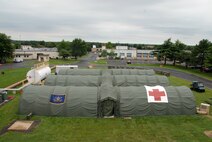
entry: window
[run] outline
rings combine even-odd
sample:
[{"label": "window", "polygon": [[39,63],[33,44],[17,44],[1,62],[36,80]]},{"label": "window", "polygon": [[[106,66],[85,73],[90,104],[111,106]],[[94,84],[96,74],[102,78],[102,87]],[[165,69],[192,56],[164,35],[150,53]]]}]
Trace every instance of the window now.
[{"label": "window", "polygon": [[147,56],[147,53],[143,53],[143,58],[147,58],[148,54]]},{"label": "window", "polygon": [[127,53],[127,57],[132,57],[132,53]]},{"label": "window", "polygon": [[150,53],[149,56],[149,58],[154,58],[154,54],[152,53]]},{"label": "window", "polygon": [[137,53],[137,57],[142,57],[142,53]]},{"label": "window", "polygon": [[121,58],[122,57],[125,56],[125,53],[120,53]]}]

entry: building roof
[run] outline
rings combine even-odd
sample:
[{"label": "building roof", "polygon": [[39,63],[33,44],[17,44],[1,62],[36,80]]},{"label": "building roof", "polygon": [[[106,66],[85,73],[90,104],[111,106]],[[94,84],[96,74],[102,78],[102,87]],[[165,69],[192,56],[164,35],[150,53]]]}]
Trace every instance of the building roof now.
[{"label": "building roof", "polygon": [[57,48],[34,48],[30,49],[16,49],[15,52],[57,52],[58,51]]},{"label": "building roof", "polygon": [[34,54],[28,53],[15,53],[15,55],[32,55]]}]

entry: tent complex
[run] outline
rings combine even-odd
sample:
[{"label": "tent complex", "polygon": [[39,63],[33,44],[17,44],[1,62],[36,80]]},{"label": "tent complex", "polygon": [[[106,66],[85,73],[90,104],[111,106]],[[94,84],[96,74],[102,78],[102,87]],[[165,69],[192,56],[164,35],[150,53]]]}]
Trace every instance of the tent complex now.
[{"label": "tent complex", "polygon": [[120,117],[135,116],[158,115],[191,115],[196,113],[195,99],[190,89],[184,86],[175,87],[169,85],[168,77],[155,75],[153,70],[135,70],[119,69],[109,70],[87,69],[74,69],[65,70],[60,70],[58,75],[49,75],[46,80],[44,85],[41,86],[31,85],[24,89],[23,94],[20,99],[19,110],[20,114],[25,114],[32,113],[36,115],[49,116],[87,117],[100,117],[111,116]]}]

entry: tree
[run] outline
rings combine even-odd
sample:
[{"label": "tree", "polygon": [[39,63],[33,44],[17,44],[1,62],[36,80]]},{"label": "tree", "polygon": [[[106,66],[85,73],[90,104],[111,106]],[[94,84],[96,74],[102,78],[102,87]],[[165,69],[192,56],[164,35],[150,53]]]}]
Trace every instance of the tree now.
[{"label": "tree", "polygon": [[207,56],[205,61],[205,65],[208,66],[212,66],[212,44],[207,51]]},{"label": "tree", "polygon": [[192,55],[190,51],[187,51],[184,50],[180,51],[180,53],[178,55],[177,59],[182,63],[184,62],[185,63],[185,67],[188,68],[188,66],[191,62],[192,57],[191,59],[192,56],[190,55]]},{"label": "tree", "polygon": [[112,50],[109,54],[108,52],[108,56],[113,59],[114,58],[118,55],[113,51]]},{"label": "tree", "polygon": [[109,49],[110,49],[114,48],[112,43],[111,42],[107,42],[109,43],[106,43],[106,48]]},{"label": "tree", "polygon": [[175,66],[177,58],[178,60],[180,56],[181,59],[180,52],[183,51],[185,48],[187,46],[178,40],[170,47],[169,58],[169,59],[173,60],[173,65]]},{"label": "tree", "polygon": [[208,52],[210,45],[211,47],[211,42],[209,40],[205,39],[204,39],[200,41],[198,45],[196,45],[196,46],[193,51],[192,50],[194,56],[196,59],[197,63],[201,65],[201,67],[203,67],[205,63],[205,61],[208,56]]},{"label": "tree", "polygon": [[70,56],[71,51],[70,48],[70,43],[67,41],[62,40],[58,45],[57,47],[58,49],[59,55],[63,57],[63,59],[64,59]]},{"label": "tree", "polygon": [[59,53],[59,57],[60,56],[64,57],[62,58],[65,59],[70,56],[70,51],[69,51],[65,49],[61,49]]},{"label": "tree", "polygon": [[58,51],[59,51],[63,49],[67,49],[66,50],[70,48],[70,43],[68,41],[62,40],[58,45],[58,47],[57,45]]},{"label": "tree", "polygon": [[55,42],[46,42],[45,45],[46,47],[51,48],[56,47],[56,46]]},{"label": "tree", "polygon": [[101,53],[101,57],[107,57],[108,54],[107,50],[103,50]]},{"label": "tree", "polygon": [[7,34],[1,33],[0,34],[0,63],[5,63],[7,58],[11,58],[13,55],[14,48],[13,47],[11,43],[11,41],[10,36],[5,35]]},{"label": "tree", "polygon": [[171,43],[171,38],[170,38],[166,40],[165,40],[163,44],[160,46],[159,45],[157,49],[158,53],[158,58],[159,60],[163,59],[164,61],[164,65],[166,65],[167,57],[171,56],[170,55],[171,49],[173,45],[172,41]]},{"label": "tree", "polygon": [[74,39],[71,44],[71,52],[72,50],[71,55],[75,57],[76,60],[78,56],[79,57],[80,57],[86,54],[87,54],[87,46],[86,42],[81,39],[77,39],[79,38],[75,39]]}]

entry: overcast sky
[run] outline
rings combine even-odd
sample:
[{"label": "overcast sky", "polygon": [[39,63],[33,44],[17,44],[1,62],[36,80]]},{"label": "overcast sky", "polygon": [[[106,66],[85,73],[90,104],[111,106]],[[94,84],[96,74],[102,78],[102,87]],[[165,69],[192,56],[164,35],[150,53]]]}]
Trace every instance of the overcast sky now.
[{"label": "overcast sky", "polygon": [[170,37],[174,40],[178,39],[187,44],[197,44],[201,39],[205,38],[212,41],[212,0],[0,0],[0,31],[9,35],[14,39],[29,40],[61,41],[63,39],[71,41],[75,38],[81,38],[87,41],[96,41],[105,42],[109,41],[114,42],[137,43],[161,43]]}]

